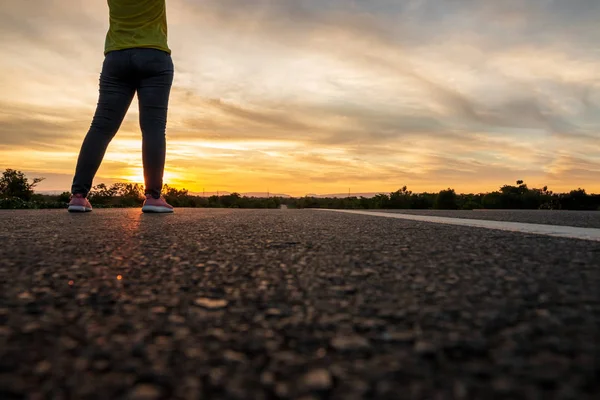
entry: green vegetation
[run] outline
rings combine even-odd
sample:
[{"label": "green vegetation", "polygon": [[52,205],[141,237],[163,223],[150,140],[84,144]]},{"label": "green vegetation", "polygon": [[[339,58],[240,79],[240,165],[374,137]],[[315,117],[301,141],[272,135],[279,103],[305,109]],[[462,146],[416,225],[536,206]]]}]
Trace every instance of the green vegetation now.
[{"label": "green vegetation", "polygon": [[[10,169],[6,169],[3,173],[0,179],[0,209],[18,209],[41,208],[64,208],[64,197],[56,196],[47,196],[34,193],[34,187],[44,179],[42,178],[36,178],[30,183],[29,181],[21,171]],[[69,195],[67,193],[67,202]]]},{"label": "green vegetation", "polygon": [[[280,200],[277,198],[258,198],[242,197],[239,193],[234,193],[229,195],[205,197],[200,196],[190,195],[186,189],[180,190],[165,185],[163,189],[163,195],[168,202],[175,207],[202,208],[280,208]],[[125,183],[117,183],[109,187],[103,184],[99,184],[93,188],[88,197],[93,206],[102,208],[103,207],[123,208],[126,207],[140,207],[144,200],[144,191],[143,186],[137,184]]]},{"label": "green vegetation", "polygon": [[[44,179],[36,178],[30,183],[27,177],[21,172],[7,168],[0,179],[0,209],[35,209],[66,208],[70,198],[70,192],[65,192],[59,195],[51,195],[35,194],[34,187]],[[165,185],[163,189],[163,193],[166,200],[175,207],[243,208],[280,208],[281,198],[262,198],[246,197],[236,193],[228,195],[205,197],[190,195],[186,189],[178,190]],[[110,186],[102,183],[93,188],[88,197],[93,206],[97,208],[116,208],[141,207],[144,200],[144,187],[138,184],[126,183],[117,183]]]},{"label": "green vegetation", "polygon": [[[414,193],[405,186],[398,190],[389,194],[379,194],[373,197],[321,198],[313,197],[291,198],[272,197],[268,198],[245,197],[235,193],[229,195],[205,197],[192,195],[185,189],[179,190],[165,185],[163,192],[167,201],[175,207],[209,208],[279,208],[282,203],[291,208],[379,209],[435,209],[458,210],[487,209],[547,209],[580,210],[600,210],[600,194],[587,194],[584,189],[573,190],[568,193],[554,193],[546,187],[540,189],[530,188],[520,179],[515,185],[505,185],[498,191],[482,194],[458,194],[452,189],[443,190],[438,193]],[[65,208],[71,195],[67,192],[57,195],[44,195],[34,193],[34,187],[44,179],[36,178],[30,183],[27,177],[20,171],[7,169],[0,179],[0,209],[24,209]],[[144,199],[142,185],[129,183],[117,183],[110,186],[99,184],[95,186],[88,196],[94,207],[107,208],[141,207]]]},{"label": "green vegetation", "polygon": [[282,203],[291,208],[326,208],[349,209],[434,209],[457,210],[488,209],[534,209],[577,210],[600,210],[600,195],[594,194],[587,194],[584,189],[573,190],[568,193],[554,193],[546,187],[540,189],[530,188],[520,179],[515,186],[505,184],[499,191],[483,194],[458,194],[452,189],[443,190],[438,193],[413,193],[405,187],[388,195],[380,194],[371,198],[358,197],[338,198],[324,198],[306,197],[298,199],[284,199]]}]

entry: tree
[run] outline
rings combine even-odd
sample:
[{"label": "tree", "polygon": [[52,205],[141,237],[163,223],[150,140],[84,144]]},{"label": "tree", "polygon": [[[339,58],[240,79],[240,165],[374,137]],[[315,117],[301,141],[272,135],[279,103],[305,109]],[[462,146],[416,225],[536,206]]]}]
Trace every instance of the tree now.
[{"label": "tree", "polygon": [[138,206],[142,204],[144,200],[144,191],[142,186],[136,183],[117,183],[112,186],[116,191],[117,195],[119,198],[119,205],[123,207],[131,207]]},{"label": "tree", "polygon": [[376,194],[371,200],[372,207],[370,208],[377,209],[385,208],[389,207],[390,197],[386,194]]},{"label": "tree", "polygon": [[25,201],[30,201],[34,193],[34,187],[45,179],[43,178],[34,178],[32,183],[29,183],[28,179],[23,172],[11,169],[6,169],[3,173],[0,179],[0,197],[5,198],[18,198]]},{"label": "tree", "polygon": [[584,189],[578,188],[577,190],[573,190],[569,192],[571,193],[561,195],[560,200],[561,205],[563,209],[574,210],[594,210],[598,209],[598,205],[597,200],[594,195],[588,195]]},{"label": "tree", "polygon": [[440,191],[437,196],[434,205],[434,209],[458,209],[457,202],[457,196],[454,189],[450,189]]},{"label": "tree", "polygon": [[58,197],[58,201],[62,203],[69,203],[71,197],[71,193],[69,192],[62,192]]},{"label": "tree", "polygon": [[171,187],[166,184],[163,187],[163,192],[165,197],[179,198],[183,197],[188,196],[189,193],[187,189],[183,189],[179,190],[175,188]]},{"label": "tree", "polygon": [[394,192],[390,193],[389,202],[389,207],[395,209],[406,209],[410,208],[410,199],[413,191],[409,191],[406,186],[405,186],[400,189]]},{"label": "tree", "polygon": [[[164,197],[167,202],[175,207],[193,207],[197,205],[190,196],[188,190],[184,188],[180,190],[169,186],[166,183],[163,187],[163,193]],[[207,200],[203,198],[202,202],[206,202]]]},{"label": "tree", "polygon": [[117,193],[117,189],[113,186],[109,188],[106,184],[100,183],[92,188],[88,196],[89,201],[93,203],[95,207],[96,206],[110,206],[113,199]]},{"label": "tree", "polygon": [[410,209],[430,209],[434,207],[435,201],[437,194],[424,192],[419,194],[413,193],[410,198]]},{"label": "tree", "polygon": [[239,202],[242,196],[238,193],[232,193],[232,194],[224,196],[220,196],[219,200],[223,207],[228,208],[239,208]]}]

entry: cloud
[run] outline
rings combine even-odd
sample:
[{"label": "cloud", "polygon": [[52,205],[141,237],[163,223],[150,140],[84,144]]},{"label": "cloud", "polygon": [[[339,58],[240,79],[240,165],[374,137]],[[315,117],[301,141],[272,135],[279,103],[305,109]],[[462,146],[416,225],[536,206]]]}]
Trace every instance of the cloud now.
[{"label": "cloud", "polygon": [[[551,1],[439,0],[342,0],[169,0],[170,44],[176,66],[168,128],[170,179],[188,185],[222,186],[239,191],[262,190],[265,180],[277,185],[272,190],[301,193],[345,191],[349,184],[365,191],[393,190],[399,183],[426,190],[450,186],[470,190],[489,190],[519,178],[565,187],[585,184],[600,191],[591,174],[597,172],[600,137],[600,58],[598,54],[600,3],[594,0]],[[69,175],[94,111],[107,19],[105,2],[53,0],[7,1],[0,16],[0,35],[11,39],[0,42],[0,51],[11,56],[0,58],[0,166]],[[101,175],[116,178],[137,175],[142,166],[135,104],[109,150]]]}]

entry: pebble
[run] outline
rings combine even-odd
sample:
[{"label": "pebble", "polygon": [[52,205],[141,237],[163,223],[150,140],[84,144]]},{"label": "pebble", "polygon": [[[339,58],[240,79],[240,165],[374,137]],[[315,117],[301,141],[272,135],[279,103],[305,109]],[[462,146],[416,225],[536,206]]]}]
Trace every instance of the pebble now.
[{"label": "pebble", "polygon": [[290,394],[290,390],[289,385],[284,382],[280,382],[275,385],[275,393],[278,397],[283,398],[288,398]]},{"label": "pebble", "polygon": [[550,312],[546,309],[537,309],[536,311],[536,315],[539,317],[545,318],[549,318],[551,316]]},{"label": "pebble", "polygon": [[399,331],[397,332],[387,332],[383,333],[382,338],[383,340],[393,342],[400,342],[400,343],[404,342],[406,343],[414,341],[416,334],[412,331]]},{"label": "pebble", "polygon": [[315,369],[311,371],[304,375],[302,379],[302,383],[308,390],[312,390],[317,391],[327,390],[331,388],[333,384],[333,380],[331,375],[329,371],[325,369],[321,368],[319,369]]},{"label": "pebble", "polygon": [[247,360],[246,356],[242,353],[231,350],[227,350],[224,352],[224,356],[225,360],[232,362],[243,363],[247,361]]},{"label": "pebble", "polygon": [[71,338],[66,336],[64,336],[60,338],[60,342],[63,348],[67,350],[73,350],[77,348],[78,344],[78,342]]},{"label": "pebble", "polygon": [[260,383],[265,386],[272,386],[275,382],[275,376],[272,372],[268,371],[266,371],[261,374],[260,379]]},{"label": "pebble", "polygon": [[330,288],[333,291],[340,292],[338,293],[351,294],[356,293],[357,290],[356,287],[348,285],[343,285],[345,286],[334,286]]},{"label": "pebble", "polygon": [[433,343],[425,341],[417,341],[414,346],[414,350],[417,354],[422,355],[431,355],[435,353],[437,349],[435,345]]},{"label": "pebble", "polygon": [[32,300],[34,298],[32,294],[28,292],[23,292],[18,295],[18,299],[23,300]]},{"label": "pebble", "polygon": [[200,380],[196,377],[189,376],[184,378],[182,384],[176,388],[178,396],[178,398],[191,399],[197,399],[201,398],[201,393],[202,385]]},{"label": "pebble", "polygon": [[51,363],[46,360],[39,362],[36,366],[34,371],[36,375],[45,375],[49,373],[52,369],[52,367]]},{"label": "pebble", "polygon": [[270,308],[264,313],[268,316],[278,316],[282,315],[282,311],[278,309],[274,308]]},{"label": "pebble", "polygon": [[101,372],[106,371],[110,368],[110,364],[108,360],[98,360],[93,362],[92,367],[95,371]]},{"label": "pebble", "polygon": [[500,378],[495,378],[491,383],[492,388],[497,392],[502,393],[508,393],[514,388],[514,384],[513,383],[509,378],[503,377],[498,377]]},{"label": "pebble", "polygon": [[226,308],[228,304],[228,301],[223,299],[201,298],[197,298],[194,303],[198,306],[211,310],[214,310]]},{"label": "pebble", "polygon": [[40,329],[41,327],[41,325],[39,323],[35,322],[31,322],[27,324],[22,329],[24,333],[31,333]]},{"label": "pebble", "polygon": [[155,385],[149,384],[137,384],[130,393],[128,397],[129,400],[153,400],[161,398],[161,389]]},{"label": "pebble", "polygon": [[338,336],[332,339],[331,344],[336,350],[342,351],[346,351],[366,349],[370,347],[369,341],[365,338],[357,335],[346,335],[342,336]]},{"label": "pebble", "polygon": [[217,386],[223,386],[227,381],[227,372],[225,368],[221,367],[215,367],[217,368],[212,368],[209,373],[209,380],[212,385]]},{"label": "pebble", "polygon": [[466,399],[468,395],[468,388],[464,382],[463,382],[458,381],[454,383],[453,390],[454,398],[458,400]]},{"label": "pebble", "polygon": [[351,272],[350,275],[352,277],[363,277],[371,275],[376,273],[377,272],[373,269],[367,268],[363,268],[363,269],[356,271]]},{"label": "pebble", "polygon": [[187,321],[186,320],[183,316],[177,315],[171,315],[168,317],[168,321],[174,324],[183,324]]}]

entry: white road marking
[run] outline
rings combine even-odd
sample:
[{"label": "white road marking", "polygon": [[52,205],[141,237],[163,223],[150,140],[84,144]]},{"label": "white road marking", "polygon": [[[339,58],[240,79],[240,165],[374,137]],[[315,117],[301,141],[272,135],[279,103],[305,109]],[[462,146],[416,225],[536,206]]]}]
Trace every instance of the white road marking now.
[{"label": "white road marking", "polygon": [[594,228],[589,228],[565,226],[525,223],[485,220],[456,218],[409,214],[348,210],[320,209],[318,210],[325,211],[364,215],[435,223],[473,227],[489,229],[532,234],[594,241],[600,241],[600,229]]}]

